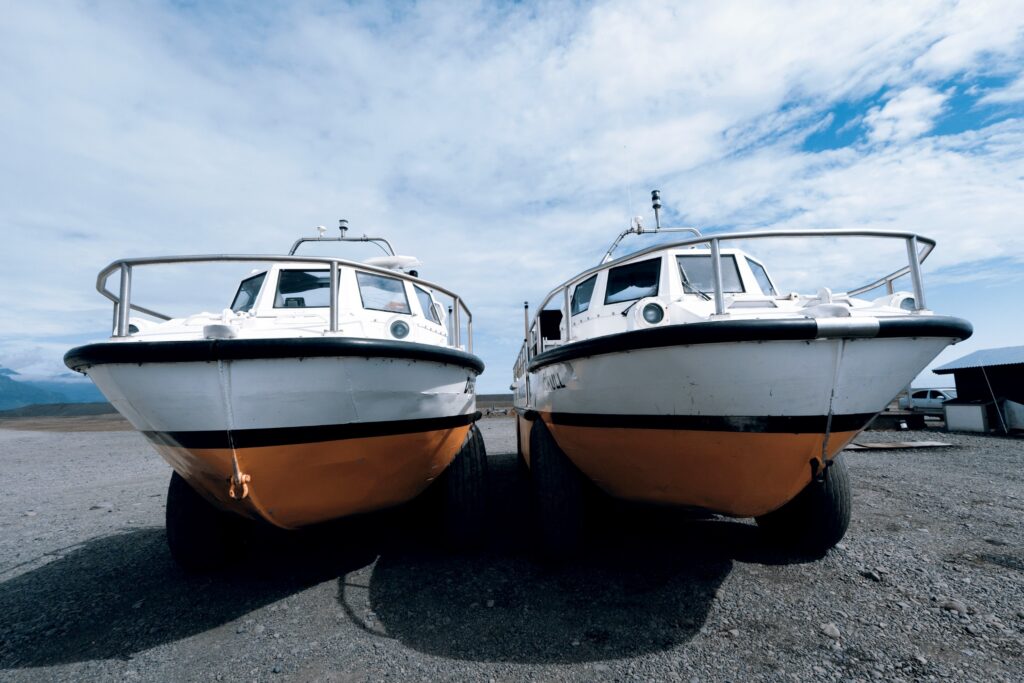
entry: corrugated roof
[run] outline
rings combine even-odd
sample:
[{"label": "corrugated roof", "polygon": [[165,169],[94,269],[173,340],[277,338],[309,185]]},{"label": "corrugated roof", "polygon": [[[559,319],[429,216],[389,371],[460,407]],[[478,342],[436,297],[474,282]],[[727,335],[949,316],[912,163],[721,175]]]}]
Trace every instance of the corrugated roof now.
[{"label": "corrugated roof", "polygon": [[1024,364],[1024,346],[1015,346],[999,348],[979,350],[965,356],[933,370],[937,374],[948,374],[956,370],[971,368],[1018,364]]}]

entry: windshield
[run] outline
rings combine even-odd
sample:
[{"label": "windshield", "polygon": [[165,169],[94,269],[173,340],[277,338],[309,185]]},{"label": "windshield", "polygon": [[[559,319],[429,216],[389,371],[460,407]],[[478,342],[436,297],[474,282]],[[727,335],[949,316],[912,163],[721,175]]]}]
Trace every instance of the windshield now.
[{"label": "windshield", "polygon": [[[677,255],[677,262],[686,292],[695,292],[712,293],[715,289],[711,258],[710,254]],[[720,256],[723,293],[740,293],[744,291],[740,278],[735,257],[731,255]]]},{"label": "windshield", "polygon": [[265,272],[246,279],[242,281],[231,305],[231,310],[235,312],[241,312],[250,311],[255,303],[257,295],[267,274]]}]

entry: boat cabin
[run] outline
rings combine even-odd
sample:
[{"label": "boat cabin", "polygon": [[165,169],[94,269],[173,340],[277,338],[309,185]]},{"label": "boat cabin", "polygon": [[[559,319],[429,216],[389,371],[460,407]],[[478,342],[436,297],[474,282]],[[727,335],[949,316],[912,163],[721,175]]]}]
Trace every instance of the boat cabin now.
[{"label": "boat cabin", "polygon": [[[714,313],[714,281],[711,250],[706,248],[678,248],[626,258],[586,272],[569,282],[564,290],[567,302],[551,295],[538,315],[539,325],[530,331],[533,354],[568,341],[669,324],[705,320]],[[748,308],[773,309],[779,293],[775,284],[762,263],[738,249],[721,249],[721,274],[727,309]],[[570,314],[570,331],[566,334],[565,317],[566,303]]]},{"label": "boat cabin", "polygon": [[874,300],[855,299],[850,293],[834,293],[824,287],[815,294],[782,293],[762,262],[740,249],[720,248],[722,308],[716,311],[713,251],[704,245],[668,247],[660,250],[649,250],[595,267],[575,277],[549,294],[529,330],[529,357],[562,344],[606,335],[671,325],[709,321],[727,318],[849,317],[855,309],[871,309],[873,314],[891,314],[916,310],[913,293],[891,291]]},{"label": "boat cabin", "polygon": [[[341,266],[338,270],[339,295],[338,300],[339,332],[356,336],[412,341],[435,341],[438,337],[447,338],[446,315],[444,306],[436,300],[432,291],[405,278]],[[288,263],[274,265],[267,270],[253,274],[241,282],[229,309],[237,315],[258,319],[271,319],[279,325],[323,325],[330,313],[330,269],[321,263]]]}]

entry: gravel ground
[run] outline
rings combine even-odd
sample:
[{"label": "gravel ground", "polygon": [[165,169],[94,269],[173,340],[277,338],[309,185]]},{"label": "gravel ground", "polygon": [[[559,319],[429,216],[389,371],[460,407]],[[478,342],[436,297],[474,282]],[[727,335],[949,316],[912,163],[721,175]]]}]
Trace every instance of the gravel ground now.
[{"label": "gravel ground", "polygon": [[338,523],[301,533],[256,535],[242,564],[200,579],[182,574],[171,561],[164,543],[163,508],[169,470],[135,432],[0,431],[0,680],[373,680],[679,680],[686,681],[895,680],[1024,681],[1024,439],[873,431],[861,441],[936,439],[954,444],[946,449],[847,452],[855,503],[854,521],[843,543],[821,560],[789,556],[764,543],[750,520],[687,517],[675,511],[609,506],[586,555],[573,564],[553,568],[530,559],[525,484],[516,470],[511,419],[482,420],[492,470],[493,541],[487,551],[455,557],[439,551],[431,528],[415,507]]}]

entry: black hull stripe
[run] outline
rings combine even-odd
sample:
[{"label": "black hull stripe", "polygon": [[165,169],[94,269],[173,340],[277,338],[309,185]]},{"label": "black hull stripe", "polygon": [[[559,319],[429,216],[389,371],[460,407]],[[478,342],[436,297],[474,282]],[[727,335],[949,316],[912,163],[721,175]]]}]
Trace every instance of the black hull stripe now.
[{"label": "black hull stripe", "polygon": [[485,365],[477,356],[460,350],[418,343],[361,338],[333,337],[292,337],[269,339],[233,339],[174,341],[103,342],[73,348],[65,354],[64,363],[72,370],[81,371],[95,365],[112,364],[209,362],[224,360],[279,359],[326,357],[342,357],[387,358],[430,361],[460,366],[481,374]]},{"label": "black hull stripe", "polygon": [[175,431],[171,432],[147,431],[143,433],[153,444],[194,449],[247,448],[290,445],[350,439],[400,435],[451,429],[467,425],[479,419],[480,412],[471,414],[432,418],[381,422],[349,423],[345,424],[279,428],[236,430],[229,432],[225,430],[201,431]]},{"label": "black hull stripe", "polygon": [[[731,320],[682,324],[614,334],[569,343],[538,354],[529,364],[529,371],[534,372],[547,365],[581,358],[627,351],[664,347],[725,343],[775,341],[810,341],[819,337],[818,325],[815,319],[784,319],[780,320]],[[872,338],[900,338],[929,337],[962,340],[971,336],[973,329],[969,322],[955,317],[944,316],[908,317],[880,318],[878,333]]]},{"label": "black hull stripe", "polygon": [[[561,413],[541,413],[542,417],[557,425],[600,428],[623,428],[661,430],[733,432],[755,433],[824,434],[828,426],[828,416],[766,416],[646,415]],[[875,417],[876,413],[832,415],[831,432],[855,431],[862,429]]]}]

